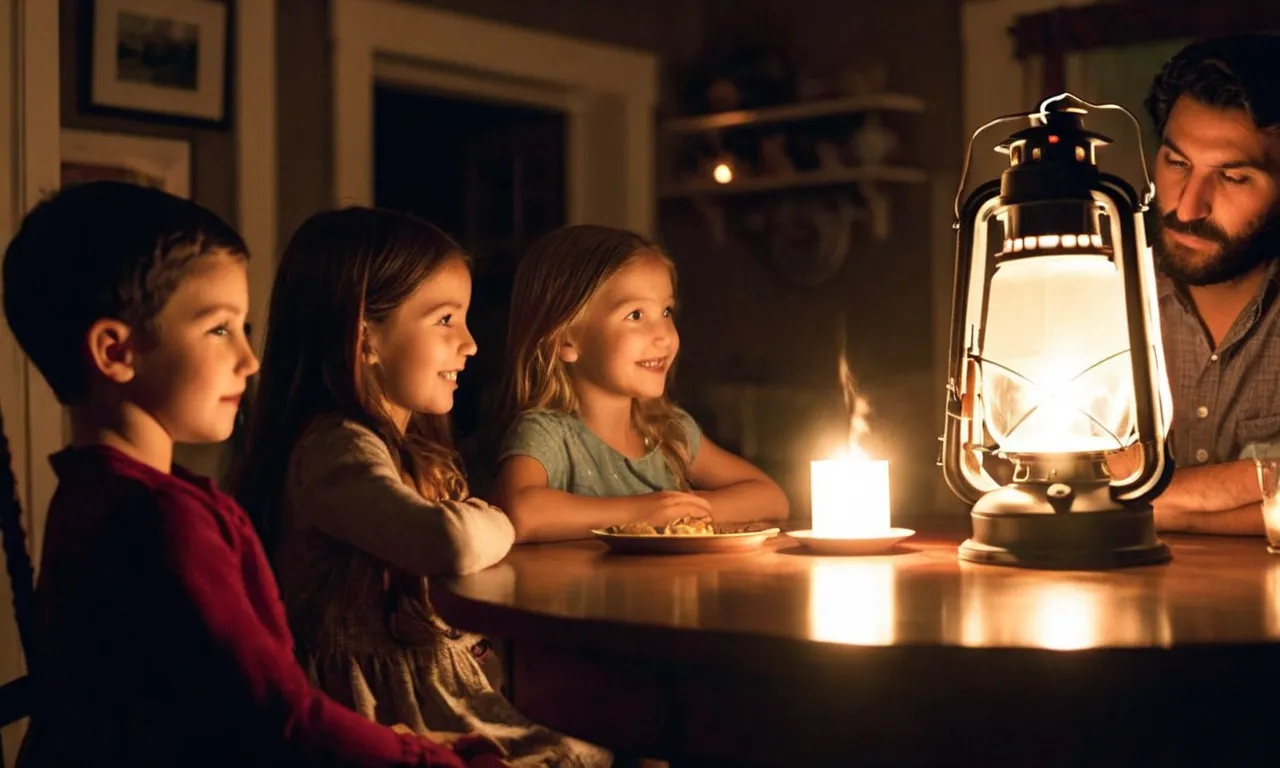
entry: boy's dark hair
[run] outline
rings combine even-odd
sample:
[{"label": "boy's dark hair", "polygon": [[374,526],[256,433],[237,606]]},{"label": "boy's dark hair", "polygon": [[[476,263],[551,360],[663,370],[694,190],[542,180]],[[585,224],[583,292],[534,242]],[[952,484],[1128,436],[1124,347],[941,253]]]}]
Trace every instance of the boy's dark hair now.
[{"label": "boy's dark hair", "polygon": [[3,271],[4,312],[14,336],[64,405],[77,403],[87,395],[88,383],[85,337],[91,326],[102,318],[115,318],[146,334],[155,331],[154,321],[194,260],[219,250],[248,258],[243,239],[217,215],[192,202],[155,189],[115,181],[98,181],[64,189],[38,204],[27,214],[5,252]]},{"label": "boy's dark hair", "polygon": [[1280,34],[1249,33],[1217,38],[1190,44],[1169,60],[1154,79],[1145,104],[1158,135],[1163,135],[1171,111],[1179,98],[1185,94],[1206,105],[1244,110],[1260,130],[1275,130],[1280,128]]}]

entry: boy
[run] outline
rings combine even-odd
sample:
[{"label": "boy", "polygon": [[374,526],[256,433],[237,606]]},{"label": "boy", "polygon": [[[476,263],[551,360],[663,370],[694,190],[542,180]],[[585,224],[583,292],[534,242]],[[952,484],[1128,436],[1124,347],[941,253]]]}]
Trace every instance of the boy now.
[{"label": "boy", "polygon": [[[229,437],[247,378],[259,368],[246,336],[248,293],[245,246],[238,235],[210,211],[161,191],[115,182],[97,182],[64,190],[33,209],[8,247],[4,262],[4,309],[14,336],[71,414],[72,446],[50,458],[60,481],[50,507],[36,598],[35,647],[29,662],[35,696],[34,713],[19,761],[22,765],[391,765],[467,766],[459,755],[421,737],[373,724],[314,691],[293,656],[293,644],[267,560],[243,510],[208,481],[172,465],[173,442],[217,442]],[[454,748],[477,755],[471,767],[501,765],[488,743],[466,738]]]}]

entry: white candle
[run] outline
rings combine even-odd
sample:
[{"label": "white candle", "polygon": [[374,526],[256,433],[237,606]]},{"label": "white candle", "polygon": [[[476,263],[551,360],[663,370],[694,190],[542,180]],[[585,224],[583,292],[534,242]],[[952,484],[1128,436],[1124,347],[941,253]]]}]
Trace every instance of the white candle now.
[{"label": "white candle", "polygon": [[849,457],[811,461],[811,500],[813,535],[835,538],[855,538],[882,534],[890,528],[889,471],[888,461]]}]

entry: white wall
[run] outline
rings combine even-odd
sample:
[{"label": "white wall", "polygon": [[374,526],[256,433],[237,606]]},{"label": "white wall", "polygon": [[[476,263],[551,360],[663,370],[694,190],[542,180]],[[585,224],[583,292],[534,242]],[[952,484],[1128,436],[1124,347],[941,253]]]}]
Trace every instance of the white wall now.
[{"label": "white wall", "polygon": [[964,40],[964,78],[965,86],[963,120],[968,133],[978,125],[996,116],[1033,107],[1040,96],[1039,64],[1032,62],[1025,68],[1014,57],[1014,41],[1009,32],[1018,16],[1040,12],[1063,6],[1080,6],[1092,4],[1097,0],[970,0],[963,8],[962,32]]}]

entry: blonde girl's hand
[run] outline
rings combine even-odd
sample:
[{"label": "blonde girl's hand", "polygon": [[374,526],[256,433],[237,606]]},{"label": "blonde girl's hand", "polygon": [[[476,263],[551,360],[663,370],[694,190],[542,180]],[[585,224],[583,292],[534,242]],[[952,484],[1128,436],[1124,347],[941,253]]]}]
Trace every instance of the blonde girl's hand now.
[{"label": "blonde girl's hand", "polygon": [[695,516],[705,517],[711,515],[711,505],[708,500],[692,493],[672,491],[662,491],[635,497],[640,505],[639,514],[634,522],[644,522],[659,528],[680,517]]}]

